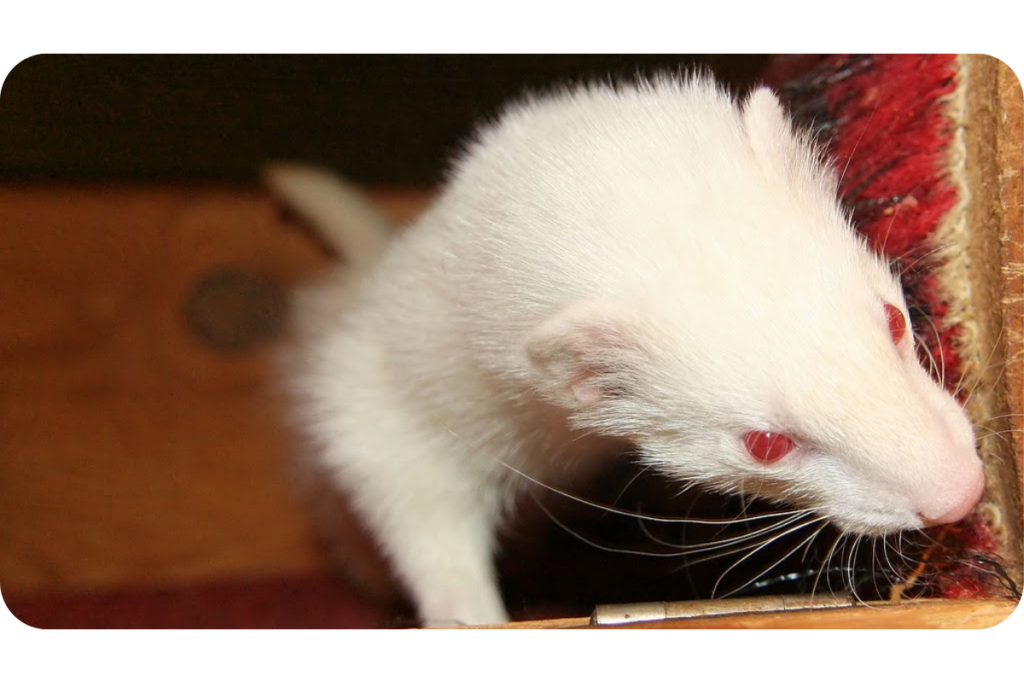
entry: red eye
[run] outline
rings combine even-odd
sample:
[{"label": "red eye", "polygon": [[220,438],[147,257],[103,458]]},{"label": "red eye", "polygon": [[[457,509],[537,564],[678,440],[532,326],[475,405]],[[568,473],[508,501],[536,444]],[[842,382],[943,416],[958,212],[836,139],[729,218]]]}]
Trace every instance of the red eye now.
[{"label": "red eye", "polygon": [[793,441],[784,435],[776,433],[763,431],[752,431],[745,435],[745,445],[751,456],[764,462],[770,462],[780,459],[791,451],[794,446]]},{"label": "red eye", "polygon": [[885,302],[884,306],[891,338],[894,344],[899,344],[905,334],[906,328],[906,320],[904,315],[898,308],[891,304]]}]

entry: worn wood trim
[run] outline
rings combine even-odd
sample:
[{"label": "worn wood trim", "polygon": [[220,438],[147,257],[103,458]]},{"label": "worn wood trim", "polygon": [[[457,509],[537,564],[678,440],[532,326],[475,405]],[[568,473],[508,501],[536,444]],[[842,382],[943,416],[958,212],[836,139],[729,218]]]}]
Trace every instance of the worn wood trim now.
[{"label": "worn wood trim", "polygon": [[[470,627],[476,629],[577,629],[581,628],[618,629],[936,629],[980,629],[993,627],[1005,621],[1017,609],[1018,601],[1000,598],[962,600],[920,600],[898,604],[880,603],[823,609],[801,609],[770,611],[737,611],[736,613],[655,620],[605,626],[595,626],[589,617],[517,622],[502,625]],[[728,606],[730,600],[717,601]]]},{"label": "worn wood trim", "polygon": [[[969,289],[969,343],[964,347],[966,372],[971,394],[967,407],[976,424],[988,482],[986,501],[982,507],[989,517],[991,528],[1000,536],[1001,550],[1012,578],[1020,585],[1024,576],[1024,560],[1021,506],[1024,466],[1020,429],[1021,373],[1020,249],[1021,235],[1021,86],[1009,69],[995,58],[972,54],[961,59],[967,87],[964,108],[966,190],[968,194],[966,236]],[[1017,412],[1016,425],[1010,418]]]}]

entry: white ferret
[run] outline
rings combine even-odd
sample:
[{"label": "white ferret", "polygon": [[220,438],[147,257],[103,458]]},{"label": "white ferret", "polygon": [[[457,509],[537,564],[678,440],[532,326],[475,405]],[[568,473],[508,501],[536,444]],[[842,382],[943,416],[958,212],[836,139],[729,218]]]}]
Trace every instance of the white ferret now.
[{"label": "white ferret", "polygon": [[836,177],[809,141],[795,130],[774,94],[760,88],[739,104],[707,77],[665,78],[635,85],[583,87],[517,103],[479,133],[435,205],[396,238],[339,180],[313,169],[280,165],[268,170],[268,184],[351,257],[350,273],[299,293],[296,314],[303,335],[288,380],[295,394],[295,411],[319,472],[349,497],[427,623],[487,623],[507,620],[492,564],[496,526],[529,479],[560,487],[590,475],[628,442],[644,463],[680,481],[790,504],[857,534],[879,534],[960,520],[982,496],[984,481],[971,426],[957,402],[932,381],[915,356],[901,285],[852,228],[837,201]]}]

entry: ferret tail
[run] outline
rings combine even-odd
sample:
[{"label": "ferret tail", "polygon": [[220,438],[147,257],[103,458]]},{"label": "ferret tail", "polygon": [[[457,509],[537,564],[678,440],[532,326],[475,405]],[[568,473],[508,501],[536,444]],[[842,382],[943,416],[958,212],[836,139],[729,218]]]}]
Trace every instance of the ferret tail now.
[{"label": "ferret tail", "polygon": [[316,230],[331,248],[344,255],[347,261],[358,268],[374,263],[385,249],[392,235],[393,227],[364,195],[331,172],[314,166],[283,162],[266,165],[263,170],[263,180],[269,190]]}]

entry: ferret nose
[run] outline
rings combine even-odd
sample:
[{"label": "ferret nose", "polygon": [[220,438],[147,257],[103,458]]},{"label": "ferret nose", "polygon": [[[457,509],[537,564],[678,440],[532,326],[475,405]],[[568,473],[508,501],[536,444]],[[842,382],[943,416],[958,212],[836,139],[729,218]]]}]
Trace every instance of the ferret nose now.
[{"label": "ferret nose", "polygon": [[929,527],[957,522],[966,517],[974,508],[980,500],[984,492],[985,486],[985,480],[983,474],[975,478],[968,492],[959,502],[946,512],[933,516],[919,515],[925,527]]}]

